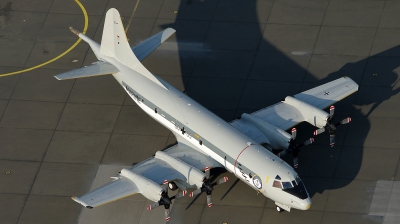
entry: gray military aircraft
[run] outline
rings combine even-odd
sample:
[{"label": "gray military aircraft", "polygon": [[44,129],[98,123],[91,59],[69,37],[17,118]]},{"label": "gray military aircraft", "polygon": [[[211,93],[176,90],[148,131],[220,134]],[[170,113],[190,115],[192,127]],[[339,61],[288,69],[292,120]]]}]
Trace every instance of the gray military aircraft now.
[{"label": "gray military aircraft", "polygon": [[[334,107],[331,105],[357,91],[359,86],[347,76],[292,96],[288,96],[281,102],[250,114],[244,114],[229,124],[165,81],[149,72],[140,62],[174,33],[174,29],[169,28],[149,38],[131,49],[127,39],[119,13],[116,9],[109,9],[106,15],[101,45],[71,27],[70,30],[89,44],[99,61],[88,66],[54,76],[61,80],[112,74],[138,106],[154,119],[173,132],[177,139],[177,144],[163,151],[156,152],[154,156],[128,169],[123,169],[113,177],[111,182],[86,194],[71,198],[89,209],[139,193],[156,203],[148,206],[148,210],[164,205],[166,222],[170,220],[170,207],[172,200],[184,196],[189,188],[197,188],[189,196],[195,196],[206,191],[208,207],[212,206],[212,192],[215,186],[227,182],[228,178],[224,177],[213,183],[210,179],[210,169],[218,167],[224,168],[235,175],[256,191],[276,202],[277,211],[294,209],[308,210],[312,202],[304,185],[295,169],[278,157],[292,152],[294,160],[294,167],[298,166],[297,155],[301,146],[313,143],[313,138],[301,144],[296,143],[296,130],[294,126],[305,121],[317,127],[315,134],[319,134],[325,131],[329,131],[331,147],[335,142],[335,131],[338,125],[350,122],[350,117],[337,123],[333,123]],[[172,190],[180,189],[172,198],[168,194],[168,188]],[[330,113],[322,110],[330,106]],[[272,150],[281,150],[276,155]],[[291,134],[284,131],[291,129]]]}]

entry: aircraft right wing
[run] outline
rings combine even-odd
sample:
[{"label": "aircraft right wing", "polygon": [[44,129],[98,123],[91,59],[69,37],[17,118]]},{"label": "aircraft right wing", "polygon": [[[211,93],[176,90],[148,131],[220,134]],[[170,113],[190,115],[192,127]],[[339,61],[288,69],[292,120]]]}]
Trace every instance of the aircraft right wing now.
[{"label": "aircraft right wing", "polygon": [[[326,120],[324,120],[328,114],[322,110],[352,94],[358,90],[358,84],[348,77],[343,77],[295,95],[286,97],[285,100],[250,114],[258,123],[267,122],[280,129],[287,130],[300,123],[306,121],[317,127],[321,127],[326,124]],[[266,137],[259,128],[244,119],[239,119],[231,122],[231,125],[246,135],[250,137],[259,143],[265,142]]]}]

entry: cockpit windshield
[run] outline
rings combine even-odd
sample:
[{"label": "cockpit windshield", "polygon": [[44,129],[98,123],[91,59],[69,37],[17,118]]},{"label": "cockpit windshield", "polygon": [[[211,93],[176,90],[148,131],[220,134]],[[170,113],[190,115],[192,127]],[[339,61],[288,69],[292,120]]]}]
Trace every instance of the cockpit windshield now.
[{"label": "cockpit windshield", "polygon": [[285,189],[293,188],[292,184],[290,183],[292,182],[282,182],[282,188]]},{"label": "cockpit windshield", "polygon": [[282,181],[281,177],[278,175],[277,174],[273,183],[273,187],[279,188],[286,192],[302,199],[306,199],[308,196],[308,194],[304,186],[304,185],[298,175],[296,176],[295,180],[291,181]]},{"label": "cockpit windshield", "polygon": [[298,175],[297,175],[295,179],[295,180],[292,181],[293,186],[295,186],[295,187],[299,184],[300,184],[301,181]]},{"label": "cockpit windshield", "polygon": [[308,196],[308,194],[304,186],[304,185],[298,175],[293,182],[292,180],[292,182],[294,187],[292,188],[284,189],[282,190],[297,197],[301,199],[306,199]]}]

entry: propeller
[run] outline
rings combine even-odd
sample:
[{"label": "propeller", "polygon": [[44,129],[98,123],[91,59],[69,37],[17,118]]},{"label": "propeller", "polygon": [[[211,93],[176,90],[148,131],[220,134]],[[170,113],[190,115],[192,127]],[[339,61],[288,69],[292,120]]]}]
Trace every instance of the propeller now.
[{"label": "propeller", "polygon": [[335,132],[338,126],[344,124],[350,123],[351,119],[350,117],[346,118],[339,122],[335,123],[333,123],[333,117],[335,109],[334,105],[333,107],[332,105],[330,108],[330,114],[327,120],[327,122],[325,126],[321,128],[314,131],[314,135],[318,135],[326,131],[328,131],[330,135],[330,146],[333,147],[335,143]]},{"label": "propeller", "polygon": [[298,168],[298,153],[300,152],[300,148],[307,145],[312,144],[314,141],[313,137],[300,144],[297,144],[295,140],[296,140],[297,132],[296,128],[292,128],[292,136],[290,140],[288,149],[287,151],[292,153],[293,155],[294,168]]},{"label": "propeller", "polygon": [[164,191],[162,191],[160,200],[159,201],[152,204],[147,207],[147,210],[153,210],[153,209],[163,205],[165,209],[165,216],[166,222],[170,221],[170,205],[172,204],[172,200],[175,199],[185,196],[187,193],[187,191],[186,190],[180,191],[174,196],[170,197],[168,195],[168,187],[166,187]]},{"label": "propeller", "polygon": [[211,168],[207,167],[205,169],[205,176],[206,176],[204,180],[201,188],[194,191],[188,196],[193,197],[194,197],[202,193],[202,192],[206,192],[207,196],[207,203],[208,207],[211,207],[212,205],[212,192],[214,189],[213,187],[217,185],[225,183],[228,181],[228,177],[224,177],[218,180],[217,182],[211,183],[210,178],[210,169]]}]

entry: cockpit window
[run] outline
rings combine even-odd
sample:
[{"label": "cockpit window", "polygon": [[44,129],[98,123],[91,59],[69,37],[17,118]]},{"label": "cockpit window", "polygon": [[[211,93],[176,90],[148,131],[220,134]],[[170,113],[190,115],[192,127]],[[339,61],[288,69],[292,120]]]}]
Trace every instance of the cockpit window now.
[{"label": "cockpit window", "polygon": [[297,175],[295,181],[296,179],[296,181],[298,185],[301,181],[300,177]]},{"label": "cockpit window", "polygon": [[282,182],[283,189],[286,189],[293,188],[292,184],[290,183],[292,182]]},{"label": "cockpit window", "polygon": [[273,183],[273,187],[279,188],[283,188],[282,187],[280,182],[275,180]]},{"label": "cockpit window", "polygon": [[293,183],[297,182],[296,185],[292,185],[295,187],[285,189],[285,188],[282,190],[297,197],[301,199],[305,199],[309,196],[304,186],[304,185],[298,175],[295,179],[296,180],[291,182]]}]

